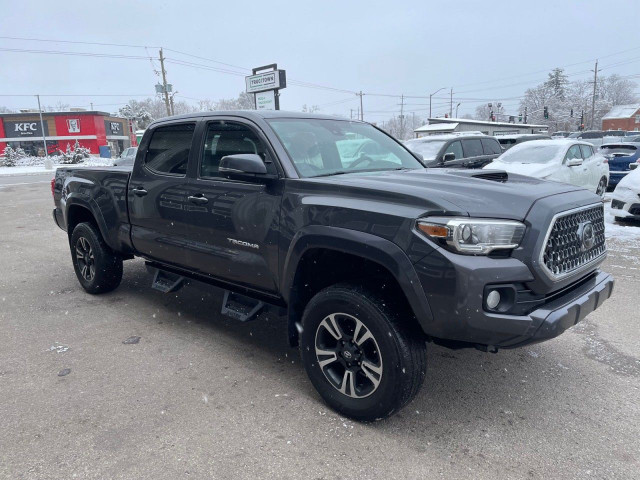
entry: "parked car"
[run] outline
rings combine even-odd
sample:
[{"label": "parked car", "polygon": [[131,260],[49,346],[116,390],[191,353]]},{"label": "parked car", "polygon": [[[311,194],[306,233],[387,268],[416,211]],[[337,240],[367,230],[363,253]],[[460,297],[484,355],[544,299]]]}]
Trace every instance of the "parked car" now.
[{"label": "parked car", "polygon": [[611,191],[630,171],[632,166],[640,161],[640,143],[635,143],[625,142],[623,143],[613,143],[605,144],[600,147],[599,152],[607,161],[609,165],[610,176],[608,186]]},{"label": "parked car", "polygon": [[570,134],[567,138],[586,141],[597,147],[601,146],[605,142],[603,141],[604,135],[604,131],[593,130],[591,131],[581,131]]},{"label": "parked car", "polygon": [[500,135],[496,137],[502,148],[506,150],[516,145],[527,141],[536,140],[547,139],[551,139],[552,137],[546,134],[516,134],[512,135]]},{"label": "parked car", "polygon": [[[428,169],[398,141],[368,123],[312,114],[264,111],[210,112],[170,117],[152,123],[145,132],[132,169],[59,167],[52,182],[55,223],[67,233],[72,263],[80,285],[91,295],[112,291],[122,282],[124,260],[142,257],[153,274],[152,287],[164,293],[174,292],[187,284],[224,288],[222,313],[238,321],[252,320],[266,307],[281,317],[291,346],[299,346],[304,368],[321,397],[340,414],[361,420],[381,419],[398,411],[416,395],[425,377],[427,340],[452,348],[470,347],[490,352],[532,344],[556,337],[599,307],[612,294],[613,277],[597,268],[606,256],[603,203],[596,195],[578,187],[499,172],[456,169]],[[376,144],[375,158],[365,152],[356,159],[342,157],[338,144],[358,137]]]},{"label": "parked car", "polygon": [[616,220],[629,219],[633,219],[640,220],[640,168],[635,168],[619,181],[611,196],[611,211]]},{"label": "parked car", "polygon": [[639,132],[635,132],[634,131],[635,135],[628,135],[621,139],[620,140],[625,143],[629,142],[632,143],[640,143],[640,134],[637,133]]},{"label": "parked car", "polygon": [[414,153],[421,155],[426,166],[431,167],[464,168],[480,168],[489,163],[503,152],[495,137],[480,134],[466,135],[437,135],[404,141],[405,146]]},{"label": "parked car", "polygon": [[550,136],[553,138],[563,138],[568,137],[571,133],[572,132],[566,131],[556,131]]},{"label": "parked car", "polygon": [[640,135],[640,131],[636,130],[634,131],[627,131],[625,135],[627,137],[632,136],[636,136]]},{"label": "parked car", "polygon": [[604,157],[595,151],[591,144],[570,139],[554,139],[552,140],[541,140],[520,144],[508,150],[485,168],[490,169],[498,169],[530,176],[542,179],[557,181],[587,188],[602,197],[606,191],[609,179],[609,167]]},{"label": "parked car", "polygon": [[608,131],[603,131],[603,136],[606,137],[625,137],[627,133],[626,131],[622,130],[606,130]]},{"label": "parked car", "polygon": [[120,157],[113,161],[114,166],[133,166],[135,158],[138,148],[136,147],[128,147],[121,153]]}]

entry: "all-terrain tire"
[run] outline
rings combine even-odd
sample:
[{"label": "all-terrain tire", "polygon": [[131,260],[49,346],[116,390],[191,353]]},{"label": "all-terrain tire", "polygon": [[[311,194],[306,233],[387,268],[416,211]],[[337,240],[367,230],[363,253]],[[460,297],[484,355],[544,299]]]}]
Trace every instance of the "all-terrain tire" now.
[{"label": "all-terrain tire", "polygon": [[72,259],[76,275],[81,285],[88,293],[99,294],[111,291],[118,287],[121,281],[123,273],[123,262],[121,257],[114,252],[107,246],[98,230],[93,224],[84,222],[77,225],[74,229],[70,239],[70,246]]},{"label": "all-terrain tire", "polygon": [[[426,344],[425,337],[408,308],[395,306],[382,295],[358,285],[338,284],[321,290],[312,298],[306,307],[303,315],[300,345],[303,364],[312,383],[326,403],[341,414],[360,421],[372,421],[387,417],[398,411],[413,399],[420,389],[426,374]],[[335,339],[336,328],[340,336],[346,340],[346,346],[339,340]],[[333,354],[324,354],[325,349],[335,349],[336,361]],[[352,384],[347,370],[354,371]],[[357,365],[358,358],[366,365]],[[345,355],[351,360],[356,359],[353,363],[346,360]],[[355,343],[360,338],[361,346]],[[334,329],[333,320],[338,324]]]}]

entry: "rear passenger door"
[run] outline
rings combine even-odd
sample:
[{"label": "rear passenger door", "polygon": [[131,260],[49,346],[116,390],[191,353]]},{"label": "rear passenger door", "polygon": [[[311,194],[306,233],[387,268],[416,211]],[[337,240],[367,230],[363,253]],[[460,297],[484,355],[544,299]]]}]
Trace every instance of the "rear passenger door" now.
[{"label": "rear passenger door", "polygon": [[275,157],[264,135],[251,122],[234,118],[207,121],[203,128],[203,134],[198,146],[198,159],[196,172],[189,188],[189,197],[194,202],[189,207],[187,217],[190,233],[190,267],[194,270],[221,280],[273,292],[277,291],[278,252],[277,247],[281,191],[281,184],[277,180],[261,183],[227,179],[219,174],[220,159],[227,155],[248,153],[260,155],[265,163],[268,173],[278,174]]},{"label": "rear passenger door", "polygon": [[602,156],[595,156],[593,147],[589,145],[580,145],[583,159],[583,165],[585,173],[592,191],[596,191],[600,178],[601,164]]},{"label": "rear passenger door", "polygon": [[144,136],[138,161],[134,166],[128,189],[128,201],[132,243],[137,251],[151,259],[178,266],[188,265],[188,253],[189,229],[187,204],[188,188],[187,169],[194,156],[192,147],[196,122],[181,122],[157,126]]}]

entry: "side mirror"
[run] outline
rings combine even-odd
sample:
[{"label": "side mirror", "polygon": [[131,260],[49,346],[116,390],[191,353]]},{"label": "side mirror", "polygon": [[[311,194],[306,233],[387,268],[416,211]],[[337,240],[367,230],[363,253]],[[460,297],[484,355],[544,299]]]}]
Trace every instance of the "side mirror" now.
[{"label": "side mirror", "polygon": [[570,167],[583,165],[582,164],[583,162],[583,160],[578,158],[573,158],[575,159],[568,159],[566,165]]},{"label": "side mirror", "polygon": [[248,181],[261,181],[268,178],[272,178],[272,176],[267,174],[267,169],[261,157],[256,154],[235,154],[222,157],[220,163],[218,171],[224,178]]},{"label": "side mirror", "polygon": [[629,166],[630,170],[634,170],[638,168],[638,163],[630,163]]},{"label": "side mirror", "polygon": [[443,162],[447,162],[452,161],[456,159],[456,157],[454,153],[448,152],[450,153],[445,153],[445,155],[443,157]]}]

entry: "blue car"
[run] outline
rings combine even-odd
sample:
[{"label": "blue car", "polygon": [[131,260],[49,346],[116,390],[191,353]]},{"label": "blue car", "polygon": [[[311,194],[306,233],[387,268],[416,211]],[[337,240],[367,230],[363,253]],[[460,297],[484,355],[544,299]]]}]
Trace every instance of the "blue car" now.
[{"label": "blue car", "polygon": [[630,171],[630,164],[636,163],[640,163],[640,142],[627,142],[623,143],[610,143],[602,145],[598,152],[608,160],[610,175],[608,185],[608,189],[613,190],[620,180],[626,176]]}]

